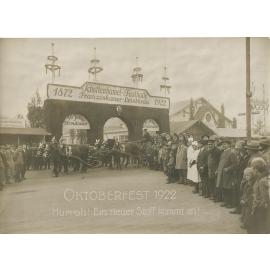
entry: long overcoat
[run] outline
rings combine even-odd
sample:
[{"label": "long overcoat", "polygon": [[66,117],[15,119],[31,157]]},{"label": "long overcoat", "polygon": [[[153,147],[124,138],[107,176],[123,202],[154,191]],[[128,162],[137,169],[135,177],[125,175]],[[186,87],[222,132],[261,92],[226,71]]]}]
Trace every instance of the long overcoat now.
[{"label": "long overcoat", "polygon": [[175,169],[187,170],[187,147],[184,145],[182,144],[178,146],[176,154],[176,162]]},{"label": "long overcoat", "polygon": [[229,189],[232,188],[232,187],[235,182],[235,175],[237,163],[237,159],[235,154],[231,149],[227,149],[222,152],[220,159],[219,165],[217,169],[217,179],[216,186],[219,188]]},{"label": "long overcoat", "polygon": [[200,177],[204,179],[205,178],[208,176],[208,159],[209,151],[207,146],[205,146],[201,148],[199,154],[198,153],[197,163],[197,167]]},{"label": "long overcoat", "polygon": [[215,148],[210,149],[208,155],[207,166],[208,164],[208,178],[211,179],[215,179],[215,174],[219,164],[221,153],[221,152],[217,147],[213,147]]}]

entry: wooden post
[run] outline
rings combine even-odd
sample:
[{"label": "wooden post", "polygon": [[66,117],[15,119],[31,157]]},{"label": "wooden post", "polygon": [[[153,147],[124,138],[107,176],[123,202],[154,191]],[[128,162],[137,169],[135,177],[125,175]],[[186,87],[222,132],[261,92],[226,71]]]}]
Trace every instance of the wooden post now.
[{"label": "wooden post", "polygon": [[251,139],[251,105],[250,101],[252,94],[250,90],[250,39],[248,36],[246,39],[246,129],[247,141],[250,141]]}]

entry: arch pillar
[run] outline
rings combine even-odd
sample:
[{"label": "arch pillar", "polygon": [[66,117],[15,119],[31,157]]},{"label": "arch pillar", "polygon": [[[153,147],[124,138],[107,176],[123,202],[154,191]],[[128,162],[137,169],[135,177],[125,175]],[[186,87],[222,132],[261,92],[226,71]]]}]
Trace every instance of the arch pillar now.
[{"label": "arch pillar", "polygon": [[90,125],[90,131],[89,129],[87,133],[88,143],[90,144],[94,144],[97,138],[98,139],[103,139],[103,126],[101,124],[97,123],[92,123],[94,124]]},{"label": "arch pillar", "polygon": [[132,131],[132,132],[129,133],[129,140],[131,141],[135,141],[139,139],[140,138],[142,138],[143,134],[143,121],[139,119],[135,119],[130,123]]}]

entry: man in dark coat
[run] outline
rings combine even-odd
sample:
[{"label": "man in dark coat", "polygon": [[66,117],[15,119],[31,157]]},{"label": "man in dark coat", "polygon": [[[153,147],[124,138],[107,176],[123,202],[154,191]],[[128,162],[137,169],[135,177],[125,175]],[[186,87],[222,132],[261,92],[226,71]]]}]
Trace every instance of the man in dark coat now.
[{"label": "man in dark coat", "polygon": [[221,155],[219,165],[217,169],[217,180],[216,187],[222,190],[224,203],[221,205],[228,208],[232,208],[232,190],[233,186],[235,183],[235,171],[237,162],[235,153],[232,151],[231,146],[231,142],[228,140],[223,139],[225,140],[222,141],[223,151]]},{"label": "man in dark coat", "polygon": [[212,137],[211,135],[208,141],[208,175],[209,189],[210,199],[212,199],[216,202],[219,201],[219,197],[216,191],[215,185],[216,183],[216,170],[217,170],[221,154],[221,150],[217,147],[217,137],[213,135]]},{"label": "man in dark coat", "polygon": [[199,141],[200,145],[201,145],[199,154],[197,160],[197,167],[201,181],[201,190],[200,195],[201,195],[207,198],[208,196],[209,198],[209,194],[208,175],[208,145],[207,147],[208,141],[208,137],[206,136],[202,136],[201,140]]},{"label": "man in dark coat", "polygon": [[266,161],[268,169],[268,173],[270,176],[270,138],[265,138],[267,139],[263,139],[259,142],[261,151],[260,153],[263,159]]},{"label": "man in dark coat", "polygon": [[40,143],[39,147],[38,147],[36,156],[37,162],[37,170],[42,170],[43,164],[44,163],[43,160],[43,155],[45,148],[45,143]]},{"label": "man in dark coat", "polygon": [[175,180],[175,156],[173,152],[174,151],[168,150],[169,154],[167,166],[167,172],[166,170],[168,178],[167,179],[167,184],[173,183]]},{"label": "man in dark coat", "polygon": [[61,173],[62,169],[63,166],[64,172],[66,174],[68,174],[68,154],[67,150],[68,150],[66,145],[64,144],[63,143],[60,147],[60,163],[59,170]]},{"label": "man in dark coat", "polygon": [[2,190],[5,183],[5,165],[4,160],[1,149],[0,147],[0,191]]},{"label": "man in dark coat", "polygon": [[260,147],[259,143],[255,141],[251,141],[246,144],[245,148],[249,157],[248,166],[249,167],[251,167],[251,163],[254,158],[260,157],[262,156],[260,152]]},{"label": "man in dark coat", "polygon": [[58,143],[55,141],[54,140],[51,146],[51,155],[53,163],[53,172],[55,177],[58,177],[59,173],[61,159],[61,155]]},{"label": "man in dark coat", "polygon": [[6,151],[4,146],[1,146],[0,150],[0,154],[2,159],[3,167],[3,172],[2,181],[4,184],[8,183],[8,176],[7,172],[8,164],[7,160]]},{"label": "man in dark coat", "polygon": [[88,152],[89,148],[88,145],[80,145],[79,149],[80,153],[80,157],[82,161],[81,164],[82,162],[81,171],[82,173],[86,173],[87,171],[87,166]]},{"label": "man in dark coat", "polygon": [[28,144],[27,146],[26,144],[25,155],[25,162],[26,170],[30,170],[30,167],[32,163],[32,157],[33,151]]},{"label": "man in dark coat", "polygon": [[15,182],[21,182],[23,177],[24,159],[22,146],[18,146],[17,150],[15,152],[13,157],[15,165]]},{"label": "man in dark coat", "polygon": [[245,142],[243,141],[237,141],[235,145],[235,151],[237,160],[237,164],[235,178],[235,184],[233,187],[233,203],[235,207],[235,209],[229,213],[236,214],[240,214],[241,212],[240,200],[241,200],[242,193],[240,189],[241,183],[243,179],[244,171],[248,166],[249,156],[245,148]]},{"label": "man in dark coat", "polygon": [[33,170],[37,170],[38,165],[37,156],[38,146],[34,143],[32,147],[31,146],[32,150],[32,160],[31,167]]},{"label": "man in dark coat", "polygon": [[22,173],[22,180],[26,179],[25,178],[26,168],[26,146],[24,145],[22,149],[23,162]]}]

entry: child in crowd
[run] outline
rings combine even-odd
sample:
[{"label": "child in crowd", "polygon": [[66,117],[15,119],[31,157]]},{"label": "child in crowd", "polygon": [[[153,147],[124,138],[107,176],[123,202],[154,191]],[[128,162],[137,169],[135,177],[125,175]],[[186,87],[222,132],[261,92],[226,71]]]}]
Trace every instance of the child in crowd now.
[{"label": "child in crowd", "polygon": [[250,218],[252,210],[253,196],[253,186],[256,179],[255,178],[255,173],[253,169],[249,167],[244,170],[244,172],[243,179],[241,183],[242,196],[241,199],[240,203],[242,207],[242,213],[241,220],[243,224],[242,227],[245,229]]}]

